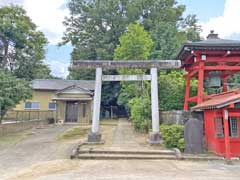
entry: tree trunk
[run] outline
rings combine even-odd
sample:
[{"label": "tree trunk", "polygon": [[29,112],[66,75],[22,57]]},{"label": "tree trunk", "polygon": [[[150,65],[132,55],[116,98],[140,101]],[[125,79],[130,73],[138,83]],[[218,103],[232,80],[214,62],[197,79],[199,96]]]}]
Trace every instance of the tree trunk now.
[{"label": "tree trunk", "polygon": [[4,49],[3,60],[2,64],[3,68],[7,68],[8,58],[9,44],[8,40],[7,42],[6,40],[4,43]]}]

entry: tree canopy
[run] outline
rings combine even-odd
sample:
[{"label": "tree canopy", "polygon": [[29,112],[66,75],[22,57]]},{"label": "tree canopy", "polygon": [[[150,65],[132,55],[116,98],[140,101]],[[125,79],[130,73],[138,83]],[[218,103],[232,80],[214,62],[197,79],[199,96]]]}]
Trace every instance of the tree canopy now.
[{"label": "tree canopy", "polygon": [[[155,59],[159,60],[164,59],[169,59],[174,58],[182,43],[189,41],[195,41],[200,40],[200,28],[197,24],[197,19],[195,15],[189,15],[182,17],[186,6],[178,4],[176,0],[96,0],[92,1],[86,0],[69,0],[69,4],[70,16],[65,19],[64,23],[66,27],[62,44],[69,43],[69,42],[73,45],[74,49],[71,57],[71,61],[78,60],[99,60],[128,59]],[[146,54],[138,53],[144,43],[144,39],[138,39],[133,36],[141,37],[137,30],[131,35],[128,34],[129,30],[129,24],[138,23],[144,30],[143,34],[147,33],[152,42],[150,51],[146,52]],[[103,95],[102,104],[108,105],[107,104],[116,100],[116,95],[120,91],[118,83],[114,82],[103,86]],[[94,71],[84,70],[78,71],[74,70],[70,70],[69,78],[74,79],[94,79]],[[121,95],[118,96],[118,103],[123,99]],[[136,41],[141,40],[135,43],[140,46],[135,46],[133,40]],[[121,41],[125,41],[126,45],[126,49],[125,47]],[[109,73],[116,74],[116,71],[108,72]]]},{"label": "tree canopy", "polygon": [[11,5],[9,6],[5,6],[0,8],[0,51],[2,55],[0,58],[0,68],[9,70],[10,71],[19,78],[24,78],[30,80],[36,78],[45,78],[50,77],[50,72],[49,67],[44,64],[43,61],[45,54],[44,46],[46,45],[47,41],[43,33],[37,30],[37,27],[26,14],[26,11],[20,6]]},{"label": "tree canopy", "polygon": [[127,30],[119,39],[120,43],[116,48],[114,54],[114,59],[129,60],[147,60],[150,55],[151,49],[153,45],[153,41],[152,41],[150,36],[149,35],[140,24],[130,24],[127,29]]},{"label": "tree canopy", "polygon": [[19,79],[14,76],[9,72],[1,70],[0,71],[0,113],[0,123],[3,116],[4,116],[8,109],[12,108],[14,106],[22,100],[25,100],[31,98],[31,89],[28,81],[22,80],[24,79]]},{"label": "tree canopy", "polygon": [[[140,24],[130,24],[128,27],[126,32],[119,38],[120,44],[116,47],[114,55],[115,60],[146,60],[149,58],[153,43],[149,35]],[[118,95],[118,104],[123,105],[125,106],[126,110],[130,111],[129,110],[129,102],[133,97],[137,97],[141,96],[143,90],[143,86],[145,86],[147,82],[121,82],[121,88]],[[145,74],[146,70],[134,70],[125,69],[121,70],[117,70],[119,74]]]},{"label": "tree canopy", "polygon": [[31,89],[29,85],[30,83],[29,81],[36,78],[47,78],[51,77],[50,70],[48,66],[44,64],[45,52],[44,48],[47,43],[47,39],[45,37],[42,32],[38,31],[36,26],[27,15],[25,10],[19,6],[12,5],[0,7],[0,75],[0,120],[4,116],[8,109],[12,108],[22,100],[25,100],[31,98]]}]

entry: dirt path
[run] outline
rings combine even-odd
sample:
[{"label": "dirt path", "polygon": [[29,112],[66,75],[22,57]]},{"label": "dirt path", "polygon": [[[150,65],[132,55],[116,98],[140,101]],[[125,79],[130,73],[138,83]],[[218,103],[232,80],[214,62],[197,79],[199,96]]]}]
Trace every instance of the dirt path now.
[{"label": "dirt path", "polygon": [[16,144],[12,145],[8,145],[4,147],[1,147],[0,152],[0,179],[3,179],[7,175],[14,173],[19,170],[26,167],[30,166],[36,163],[60,159],[68,159],[70,152],[72,148],[77,142],[60,142],[56,140],[58,135],[68,129],[74,127],[71,125],[66,125],[60,126],[54,125],[56,126],[47,126],[42,129],[36,129],[32,130],[32,134],[28,136],[23,140]]}]

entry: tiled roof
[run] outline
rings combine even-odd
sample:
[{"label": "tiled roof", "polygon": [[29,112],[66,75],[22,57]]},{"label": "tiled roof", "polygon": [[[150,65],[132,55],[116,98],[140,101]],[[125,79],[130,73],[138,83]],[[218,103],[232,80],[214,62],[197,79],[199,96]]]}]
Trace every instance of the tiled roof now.
[{"label": "tiled roof", "polygon": [[224,107],[230,105],[230,104],[240,102],[240,89],[235,89],[230,91],[217,94],[211,95],[203,102],[193,107],[192,106],[192,110],[198,110],[211,109],[215,109]]},{"label": "tiled roof", "polygon": [[61,90],[68,87],[75,85],[79,87],[84,88],[90,90],[94,90],[95,81],[91,80],[71,80],[53,79],[36,79],[32,81],[32,87],[33,89],[44,90]]},{"label": "tiled roof", "polygon": [[192,42],[183,44],[176,57],[176,59],[183,60],[190,54],[192,50],[208,50],[212,51],[217,50],[223,51],[240,50],[240,41],[236,40],[232,40],[217,38],[219,37],[215,37],[213,38],[209,38],[205,40],[196,42]]}]

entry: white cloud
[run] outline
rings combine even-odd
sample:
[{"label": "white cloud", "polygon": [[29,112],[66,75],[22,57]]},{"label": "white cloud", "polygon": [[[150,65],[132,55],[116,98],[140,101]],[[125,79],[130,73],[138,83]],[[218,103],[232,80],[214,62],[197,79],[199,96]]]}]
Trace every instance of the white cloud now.
[{"label": "white cloud", "polygon": [[202,29],[203,29],[202,36],[205,37],[209,34],[210,30],[214,30],[217,34],[218,33],[221,38],[229,38],[240,37],[235,35],[240,34],[240,27],[239,23],[240,15],[240,0],[226,0],[225,3],[224,11],[222,16],[210,18],[208,22],[204,23],[201,23]]},{"label": "white cloud", "polygon": [[51,74],[57,77],[65,78],[67,77],[69,73],[68,69],[69,65],[69,63],[65,63],[57,61],[48,61],[48,63],[50,66],[51,70]]},{"label": "white cloud", "polygon": [[[63,35],[65,29],[62,23],[64,19],[64,17],[69,15],[69,11],[68,8],[64,8],[64,6],[67,2],[67,0],[0,0],[0,6],[8,5],[13,4],[21,5],[27,12],[27,14],[38,27],[38,29],[44,33],[48,40],[50,44],[54,45],[60,42]],[[71,51],[67,46],[63,46],[61,50],[62,52],[67,53],[67,55],[57,51],[58,47],[53,45],[53,48],[49,48],[49,46],[45,47],[48,49],[47,54],[46,63],[50,65],[51,70],[51,74],[58,77],[66,78],[69,73],[68,70],[70,59],[69,55]]]},{"label": "white cloud", "polygon": [[32,19],[35,24],[39,27],[39,30],[43,31],[47,37],[50,43],[55,44],[61,41],[61,38],[65,29],[62,23],[64,19],[64,17],[68,15],[70,13],[69,12],[68,8],[61,8],[66,2],[66,0],[25,0],[24,3],[24,8],[26,9],[27,13]]},{"label": "white cloud", "polygon": [[64,17],[69,15],[69,11],[68,8],[63,8],[63,7],[67,2],[67,0],[0,0],[0,6],[2,5],[15,4],[22,5],[27,12],[28,15],[37,26],[40,31],[44,32],[45,36],[47,37],[49,42],[52,44],[56,44],[61,41],[65,28],[62,23],[64,19]]}]

